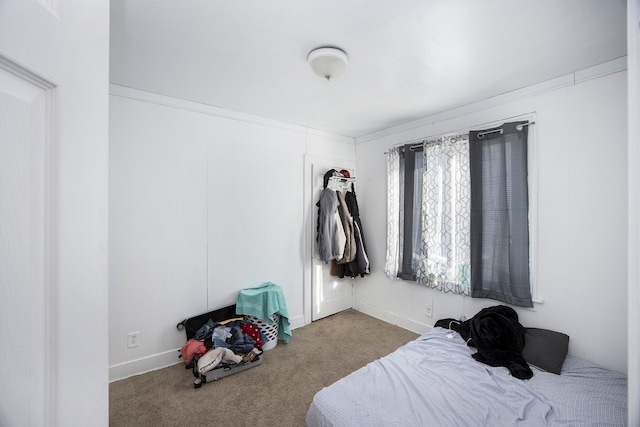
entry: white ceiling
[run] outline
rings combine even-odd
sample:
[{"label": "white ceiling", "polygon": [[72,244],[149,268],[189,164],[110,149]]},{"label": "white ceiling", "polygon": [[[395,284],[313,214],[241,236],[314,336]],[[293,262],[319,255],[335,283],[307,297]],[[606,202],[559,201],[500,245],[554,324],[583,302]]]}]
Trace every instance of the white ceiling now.
[{"label": "white ceiling", "polygon": [[[112,83],[351,137],[357,137],[433,114],[567,74],[626,55],[626,0],[342,0],[111,0],[111,58],[110,79]],[[329,83],[314,75],[306,61],[307,52],[320,46],[336,46],[346,51],[349,61],[345,74]]]}]

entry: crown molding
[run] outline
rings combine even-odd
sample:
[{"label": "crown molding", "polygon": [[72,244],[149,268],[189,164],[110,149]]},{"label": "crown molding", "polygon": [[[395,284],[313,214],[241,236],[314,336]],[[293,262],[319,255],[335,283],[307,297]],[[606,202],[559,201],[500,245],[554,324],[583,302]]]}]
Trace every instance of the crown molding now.
[{"label": "crown molding", "polygon": [[159,94],[142,90],[111,83],[109,87],[110,95],[122,97],[130,99],[178,109],[190,111],[233,120],[297,132],[305,134],[312,134],[323,138],[345,143],[354,144],[356,139],[350,137],[334,134],[302,126],[265,118],[259,116],[243,113],[192,101]]}]

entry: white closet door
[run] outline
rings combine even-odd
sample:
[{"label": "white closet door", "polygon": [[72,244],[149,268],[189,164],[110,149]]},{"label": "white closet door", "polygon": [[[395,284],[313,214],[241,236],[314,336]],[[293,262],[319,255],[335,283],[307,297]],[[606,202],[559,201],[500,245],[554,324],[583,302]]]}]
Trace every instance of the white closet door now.
[{"label": "white closet door", "polygon": [[108,72],[108,1],[60,0],[2,0],[0,10],[0,358],[0,426],[108,425],[107,389],[107,262]]}]

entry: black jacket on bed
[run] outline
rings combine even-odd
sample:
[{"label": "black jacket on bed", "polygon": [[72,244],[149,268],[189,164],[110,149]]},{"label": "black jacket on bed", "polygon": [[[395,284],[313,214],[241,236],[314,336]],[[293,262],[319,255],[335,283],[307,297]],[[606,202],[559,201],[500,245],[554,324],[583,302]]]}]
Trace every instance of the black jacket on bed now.
[{"label": "black jacket on bed", "polygon": [[472,356],[475,360],[491,366],[503,366],[508,368],[512,376],[521,379],[530,379],[534,374],[521,354],[525,341],[525,328],[519,323],[517,313],[510,307],[501,305],[485,308],[479,312],[469,320],[462,322],[451,319],[441,319],[434,325],[458,331],[469,346],[474,347],[479,351]]}]

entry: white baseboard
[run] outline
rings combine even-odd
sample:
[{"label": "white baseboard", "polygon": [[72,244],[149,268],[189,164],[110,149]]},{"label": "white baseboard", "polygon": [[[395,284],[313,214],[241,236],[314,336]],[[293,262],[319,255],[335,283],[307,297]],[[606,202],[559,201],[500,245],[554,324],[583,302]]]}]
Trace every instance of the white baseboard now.
[{"label": "white baseboard", "polygon": [[179,349],[173,350],[125,362],[115,365],[109,366],[109,382],[120,380],[137,375],[164,368],[175,364],[182,363],[178,357],[179,355]]},{"label": "white baseboard", "polygon": [[358,302],[354,308],[359,311],[366,314],[389,323],[393,324],[418,334],[422,334],[432,329],[432,326],[427,324],[414,321],[399,314],[382,309],[366,303]]},{"label": "white baseboard", "polygon": [[295,329],[305,326],[304,320],[304,316],[299,316],[291,318],[290,319],[290,326],[292,330]]}]

